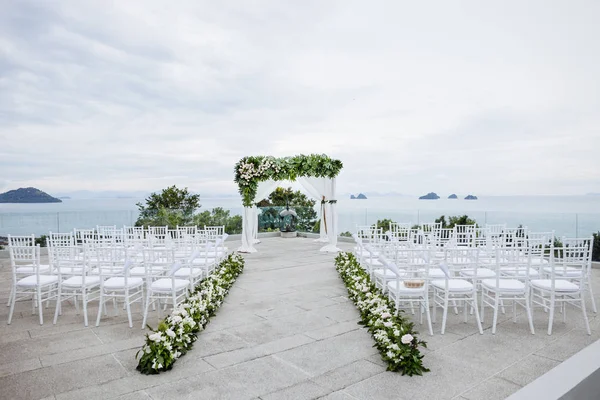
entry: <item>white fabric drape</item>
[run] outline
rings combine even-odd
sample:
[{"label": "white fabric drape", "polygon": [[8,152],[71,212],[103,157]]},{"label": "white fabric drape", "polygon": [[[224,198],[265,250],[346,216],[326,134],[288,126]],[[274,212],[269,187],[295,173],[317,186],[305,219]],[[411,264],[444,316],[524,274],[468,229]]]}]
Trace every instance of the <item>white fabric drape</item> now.
[{"label": "white fabric drape", "polygon": [[[242,229],[242,246],[238,250],[239,252],[252,253],[257,251],[253,245],[261,242],[257,239],[258,227],[258,209],[255,205],[250,207],[244,207]],[[278,186],[278,181],[268,180],[258,184],[256,196],[254,201],[260,201],[266,197]]]},{"label": "white fabric drape", "polygon": [[242,246],[238,248],[238,252],[249,253],[253,253],[258,251],[253,247],[253,225],[254,225],[253,221],[255,221],[254,214],[252,207],[245,207],[242,216],[243,220],[242,225],[242,233],[241,238],[242,242]]},{"label": "white fabric drape", "polygon": [[325,178],[316,178],[298,177],[297,180],[309,193],[312,197],[316,199],[318,204],[320,204],[319,212],[320,222],[320,229],[319,238],[314,240],[317,242],[328,242],[327,232],[325,219],[323,214],[327,203],[322,204],[321,201],[323,197],[327,198],[325,191]]},{"label": "white fabric drape", "polygon": [[337,224],[337,219],[336,178],[309,178],[312,179],[322,179],[325,187],[325,199],[327,202],[324,209],[325,213],[325,219],[327,227],[328,244],[321,248],[320,251],[325,252],[337,252],[342,251],[337,246],[337,233],[338,229]]}]

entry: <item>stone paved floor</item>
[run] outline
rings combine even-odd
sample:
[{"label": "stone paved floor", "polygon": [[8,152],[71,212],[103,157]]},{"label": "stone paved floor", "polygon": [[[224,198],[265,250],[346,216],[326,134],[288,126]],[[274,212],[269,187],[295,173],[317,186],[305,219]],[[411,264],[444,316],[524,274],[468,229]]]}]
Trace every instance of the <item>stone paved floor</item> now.
[{"label": "stone paved floor", "polygon": [[[19,304],[12,325],[0,324],[0,399],[186,399],[387,399],[502,399],[591,343],[600,338],[600,319],[592,314],[592,337],[584,333],[579,312],[572,310],[567,316],[567,323],[556,322],[553,336],[545,335],[546,315],[542,312],[535,312],[536,335],[529,335],[526,320],[522,316],[516,325],[507,317],[503,318],[496,336],[491,335],[488,318],[484,335],[478,335],[473,318],[466,324],[451,313],[446,335],[439,335],[439,326],[434,326],[435,336],[422,335],[429,343],[424,362],[432,371],[423,377],[406,377],[386,371],[367,332],[357,325],[358,313],[346,296],[345,289],[333,266],[333,255],[318,253],[319,244],[307,239],[267,238],[258,247],[259,253],[246,256],[246,269],[235,284],[222,308],[196,342],[194,349],[177,362],[172,371],[156,376],[144,376],[135,371],[135,354],[143,341],[140,307],[135,309],[135,328],[128,328],[123,310],[118,316],[103,317],[100,327],[84,328],[82,315],[76,315],[73,305],[65,305],[63,315],[56,326],[52,326],[53,307],[44,310],[45,324],[40,326],[28,303]],[[10,274],[8,260],[0,258],[0,301],[7,303]],[[8,308],[0,305],[0,320],[6,321]],[[594,270],[595,283],[600,283],[600,271]],[[158,312],[150,320],[150,324],[157,324]],[[229,249],[235,249],[240,243],[230,242]],[[90,314],[94,318],[98,308],[91,307]]]}]

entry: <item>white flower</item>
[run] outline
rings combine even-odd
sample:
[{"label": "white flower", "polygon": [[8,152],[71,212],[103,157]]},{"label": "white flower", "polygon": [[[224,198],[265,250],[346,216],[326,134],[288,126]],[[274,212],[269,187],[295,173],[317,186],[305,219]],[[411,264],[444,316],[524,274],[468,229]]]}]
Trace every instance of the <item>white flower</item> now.
[{"label": "white flower", "polygon": [[394,357],[394,353],[390,351],[389,350],[386,354],[388,358],[392,358]]},{"label": "white flower", "polygon": [[390,318],[391,316],[391,314],[387,312],[385,312],[381,314],[381,318],[386,319]]},{"label": "white flower", "polygon": [[392,327],[393,323],[391,321],[387,321],[383,323],[384,326],[390,328],[388,327]]},{"label": "white flower", "polygon": [[159,342],[162,340],[162,336],[160,332],[156,332],[148,336],[148,339],[155,342]]},{"label": "white flower", "polygon": [[400,331],[396,329],[393,331],[394,336],[400,336]]},{"label": "white flower", "polygon": [[169,336],[169,337],[174,338],[176,335],[174,331],[170,329],[167,329],[165,333]]},{"label": "white flower", "polygon": [[412,335],[410,334],[406,334],[401,337],[401,342],[404,344],[410,344],[413,340],[414,339]]}]

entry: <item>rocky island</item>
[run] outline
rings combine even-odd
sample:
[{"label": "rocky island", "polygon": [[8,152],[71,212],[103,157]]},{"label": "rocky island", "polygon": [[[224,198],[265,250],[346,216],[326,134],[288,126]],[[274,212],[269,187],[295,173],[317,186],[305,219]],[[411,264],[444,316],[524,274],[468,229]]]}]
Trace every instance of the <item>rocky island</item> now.
[{"label": "rocky island", "polygon": [[14,190],[9,191],[0,194],[0,203],[58,203],[63,201],[59,199],[54,197],[53,197],[42,191],[38,189],[31,187],[26,188],[21,188]]},{"label": "rocky island", "polygon": [[457,195],[455,194],[450,194],[452,195],[448,196],[448,199],[458,199]]},{"label": "rocky island", "polygon": [[351,195],[350,198],[351,199],[367,199],[367,198],[363,193],[359,193],[358,196]]},{"label": "rocky island", "polygon": [[437,199],[441,198],[436,194],[437,193],[431,192],[426,195],[418,197],[420,198],[418,199]]},{"label": "rocky island", "polygon": [[467,200],[476,200],[478,199],[477,196],[471,195],[466,196],[464,199]]}]

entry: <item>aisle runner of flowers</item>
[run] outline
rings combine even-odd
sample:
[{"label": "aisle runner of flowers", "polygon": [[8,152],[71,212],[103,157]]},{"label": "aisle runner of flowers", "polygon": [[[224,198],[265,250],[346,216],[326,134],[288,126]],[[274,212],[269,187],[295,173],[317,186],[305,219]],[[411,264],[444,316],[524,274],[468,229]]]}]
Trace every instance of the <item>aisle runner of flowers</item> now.
[{"label": "aisle runner of flowers", "polygon": [[157,374],[163,371],[170,370],[176,360],[190,350],[198,335],[206,326],[211,318],[216,312],[233,284],[244,268],[244,259],[239,255],[230,255],[222,261],[212,274],[200,282],[189,296],[173,310],[172,314],[160,322],[156,330],[149,328],[152,332],[146,335],[146,342],[136,355],[136,359],[140,356],[137,370],[144,374]]},{"label": "aisle runner of flowers", "polygon": [[400,372],[409,376],[418,375],[430,371],[423,364],[419,346],[426,347],[426,342],[417,339],[417,332],[413,330],[413,323],[408,321],[401,315],[402,309],[396,317],[394,304],[372,282],[369,275],[351,253],[340,253],[335,260],[336,269],[346,285],[350,299],[356,304],[361,316],[361,324],[367,327],[376,342],[375,346],[381,354],[383,360],[387,362],[389,371]]}]

